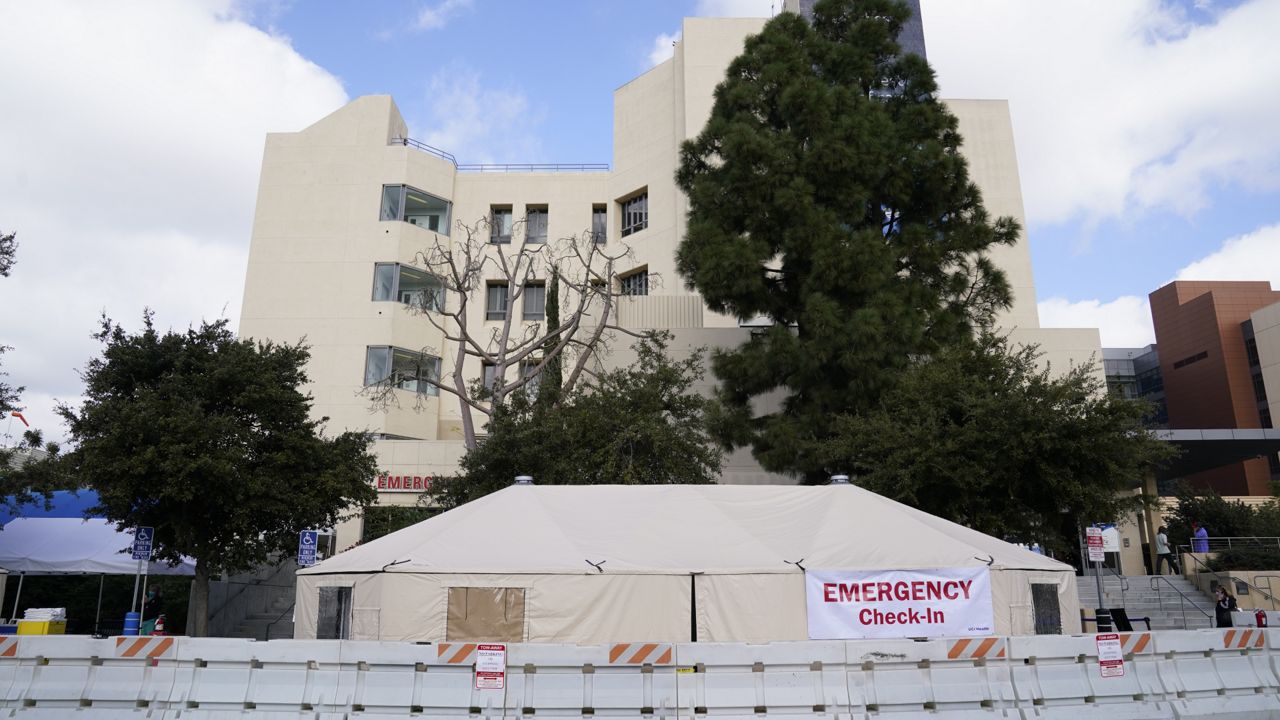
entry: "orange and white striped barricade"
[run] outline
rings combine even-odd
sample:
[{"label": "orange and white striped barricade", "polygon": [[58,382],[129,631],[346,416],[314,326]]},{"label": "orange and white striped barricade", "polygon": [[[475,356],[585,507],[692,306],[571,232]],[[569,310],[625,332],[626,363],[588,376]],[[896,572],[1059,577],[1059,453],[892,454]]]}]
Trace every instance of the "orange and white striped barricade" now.
[{"label": "orange and white striped barricade", "polygon": [[1007,640],[1001,637],[975,637],[922,640],[896,639],[847,641],[846,648],[851,708],[855,716],[865,713],[902,713],[924,716],[936,713],[944,717],[1018,718],[1007,660]]},{"label": "orange and white striped barricade", "polygon": [[681,717],[709,716],[798,715],[833,717],[848,714],[849,703],[844,643],[839,641],[808,641],[759,644],[727,643],[684,643],[676,645],[677,675],[677,698]]},{"label": "orange and white striped barricade", "polygon": [[[1173,717],[1173,709],[1168,703],[1156,666],[1152,633],[1131,633],[1061,636],[1054,635],[1014,636],[1009,638],[1009,657],[1013,672],[1014,685],[1025,717],[1074,719],[1080,717],[1116,718],[1126,720],[1155,720]],[[1099,636],[1103,643],[1105,663],[1100,663]]]},{"label": "orange and white striped barricade", "polygon": [[33,717],[62,717],[83,707],[91,672],[99,657],[109,652],[110,646],[107,641],[78,636],[24,636],[16,654],[19,670],[14,679],[15,683],[11,690],[16,696],[22,715]]},{"label": "orange and white striped barricade", "polygon": [[248,704],[248,693],[255,664],[253,657],[254,641],[246,639],[204,638],[179,638],[174,685],[170,697],[170,707],[181,710],[181,718],[195,720],[218,717],[251,709]]},{"label": "orange and white striped barricade", "polygon": [[497,642],[443,642],[433,645],[425,660],[425,672],[420,679],[423,712],[429,715],[499,717],[504,714],[505,690],[477,689],[475,669],[480,645],[503,645]]},{"label": "orange and white striped barricade", "polygon": [[92,658],[92,666],[82,702],[83,707],[100,709],[111,708],[134,711],[166,707],[172,688],[176,664],[176,637],[140,637],[120,636],[101,641],[107,647],[103,653]]},{"label": "orange and white striped barricade", "polygon": [[247,715],[278,713],[322,714],[326,712],[350,712],[356,665],[342,662],[342,651],[348,641],[328,640],[272,640],[268,642],[251,642],[246,649],[250,654],[250,680],[244,700],[245,708],[252,711]]},{"label": "orange and white striped barricade", "polygon": [[18,703],[12,702],[17,699],[17,695],[13,691],[15,680],[19,674],[20,661],[19,656],[19,647],[23,638],[19,636],[0,636],[0,709],[15,707]]},{"label": "orange and white striped barricade", "polygon": [[602,645],[532,644],[514,644],[509,646],[508,656],[506,704],[509,716],[527,715],[582,718],[585,714],[600,716],[674,716],[676,708],[675,646],[671,643],[620,642]]},{"label": "orange and white striped barricade", "polygon": [[1161,675],[1166,687],[1176,695],[1169,700],[1179,718],[1280,717],[1280,697],[1277,692],[1274,674],[1268,671],[1260,672],[1255,660],[1261,660],[1264,668],[1267,651],[1265,632],[1257,628],[1189,630],[1154,633]]}]

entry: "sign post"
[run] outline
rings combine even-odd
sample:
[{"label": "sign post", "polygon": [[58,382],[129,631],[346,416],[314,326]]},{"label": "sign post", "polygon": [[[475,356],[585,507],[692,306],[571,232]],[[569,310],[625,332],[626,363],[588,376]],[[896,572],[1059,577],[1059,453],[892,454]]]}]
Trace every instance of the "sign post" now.
[{"label": "sign post", "polygon": [[300,532],[297,561],[299,567],[309,567],[316,564],[317,558],[318,531],[314,530],[305,530]]},{"label": "sign post", "polygon": [[1101,565],[1105,556],[1103,530],[1096,526],[1090,526],[1085,529],[1087,545],[1088,561],[1094,565],[1098,602],[1098,606],[1095,610],[1096,631],[1111,630],[1110,614],[1102,607],[1104,603]]},{"label": "sign post", "polygon": [[150,560],[153,548],[154,527],[138,527],[135,531],[134,541],[132,551],[132,558],[138,561],[137,570],[135,576],[135,583],[131,605],[131,612],[136,612],[138,608],[138,593],[139,585],[144,569],[144,564]]}]

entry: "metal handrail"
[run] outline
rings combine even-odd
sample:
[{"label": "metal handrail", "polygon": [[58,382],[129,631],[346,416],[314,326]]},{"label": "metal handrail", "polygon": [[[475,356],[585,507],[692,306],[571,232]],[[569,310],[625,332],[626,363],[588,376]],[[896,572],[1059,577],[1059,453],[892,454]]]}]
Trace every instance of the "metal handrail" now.
[{"label": "metal handrail", "polygon": [[[1212,570],[1192,553],[1187,553],[1187,557],[1190,557],[1197,567],[1203,567],[1206,574],[1211,575],[1217,579],[1219,585],[1224,585],[1223,578],[1225,577],[1228,582],[1242,583],[1262,596],[1274,605],[1279,599],[1269,590],[1264,590],[1250,582],[1231,575]],[[1196,574],[1202,574],[1198,570]]]},{"label": "metal handrail", "polygon": [[461,172],[572,172],[595,171],[608,171],[611,167],[606,163],[548,163],[544,164],[532,163],[515,163],[513,164],[467,164],[457,165],[457,170]]},{"label": "metal handrail", "polygon": [[278,617],[266,626],[264,640],[269,641],[272,627],[277,623],[281,621],[286,613],[292,612],[296,604],[296,600],[277,616]]},{"label": "metal handrail", "polygon": [[423,151],[450,162],[456,167],[458,166],[456,158],[451,154],[445,151],[413,139],[406,137],[401,137],[397,136],[392,138],[389,144],[410,147]]},{"label": "metal handrail", "polygon": [[[1210,551],[1220,550],[1226,548],[1242,547],[1257,548],[1275,548],[1280,549],[1280,537],[1270,536],[1212,536],[1204,539]],[[1178,549],[1192,547],[1188,545],[1179,545]]]},{"label": "metal handrail", "polygon": [[1188,629],[1185,609],[1185,605],[1189,603],[1194,608],[1212,622],[1215,618],[1207,611],[1198,605],[1189,597],[1179,589],[1169,580],[1162,575],[1152,576],[1150,583],[1150,587],[1157,592],[1157,599],[1162,610],[1163,608],[1163,598],[1160,589],[1159,583],[1162,582],[1166,584],[1180,596],[1180,609],[1182,617],[1183,630]]}]

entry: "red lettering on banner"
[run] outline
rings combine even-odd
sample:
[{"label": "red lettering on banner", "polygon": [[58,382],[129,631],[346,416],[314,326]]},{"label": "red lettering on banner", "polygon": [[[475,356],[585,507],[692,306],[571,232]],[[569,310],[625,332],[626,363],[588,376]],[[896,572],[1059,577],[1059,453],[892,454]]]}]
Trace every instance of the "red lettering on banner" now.
[{"label": "red lettering on banner", "polygon": [[970,595],[969,593],[972,582],[971,580],[964,580],[959,582],[960,587],[964,595],[965,599],[969,599]]},{"label": "red lettering on banner", "polygon": [[947,599],[954,600],[959,598],[959,593],[957,587],[957,583],[953,581],[949,581],[943,584],[943,596]]}]

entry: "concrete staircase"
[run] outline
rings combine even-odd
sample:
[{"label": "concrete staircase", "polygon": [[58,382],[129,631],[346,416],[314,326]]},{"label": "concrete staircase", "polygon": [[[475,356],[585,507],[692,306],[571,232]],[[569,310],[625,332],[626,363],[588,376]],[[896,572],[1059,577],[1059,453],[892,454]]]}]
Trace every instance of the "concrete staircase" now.
[{"label": "concrete staircase", "polygon": [[[1152,630],[1213,628],[1214,599],[1201,591],[1185,578],[1179,575],[1148,576],[1138,575],[1121,577],[1103,574],[1103,606],[1108,608],[1125,607],[1129,618],[1150,617]],[[1087,616],[1092,617],[1099,604],[1095,578],[1091,574],[1077,578],[1079,598]],[[1145,629],[1145,624],[1134,620],[1134,630]],[[1093,623],[1085,623],[1084,632],[1094,632]]]},{"label": "concrete staircase", "polygon": [[229,633],[229,637],[250,638],[257,640],[280,639],[292,639],[294,635],[293,608],[294,602],[293,596],[282,596],[275,599],[261,612],[251,612]]}]

